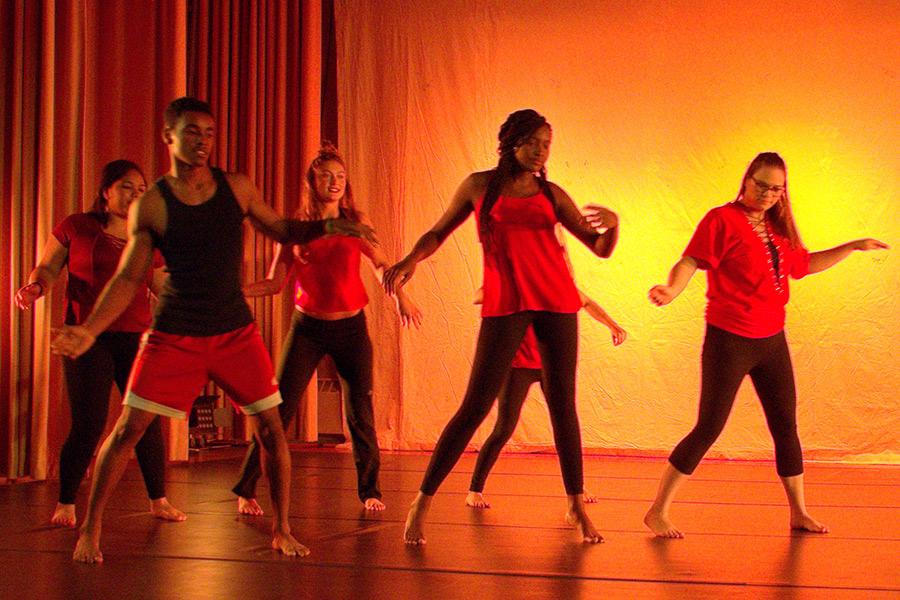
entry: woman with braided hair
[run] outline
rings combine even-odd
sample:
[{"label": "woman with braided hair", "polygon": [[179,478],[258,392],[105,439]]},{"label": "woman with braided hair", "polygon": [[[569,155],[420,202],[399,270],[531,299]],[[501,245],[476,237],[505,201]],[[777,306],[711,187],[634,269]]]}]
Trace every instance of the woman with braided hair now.
[{"label": "woman with braided hair", "polygon": [[544,370],[545,392],[568,501],[567,521],[578,527],[585,542],[594,543],[603,541],[582,507],[583,481],[580,432],[575,405],[575,382],[577,351],[577,313],[582,304],[554,230],[559,222],[597,255],[605,259],[611,255],[618,237],[618,218],[610,209],[591,205],[583,217],[565,190],[547,180],[545,167],[552,139],[551,127],[544,117],[533,110],[520,110],[509,115],[499,132],[499,161],[496,169],[470,174],[458,188],[445,214],[416,243],[411,253],[384,273],[384,285],[389,294],[398,291],[412,276],[418,263],[434,253],[446,239],[471,213],[475,214],[484,256],[484,293],[481,325],[471,375],[461,406],[442,432],[406,521],[404,539],[407,544],[424,544],[423,526],[432,498],[491,408],[529,326],[534,330]]}]

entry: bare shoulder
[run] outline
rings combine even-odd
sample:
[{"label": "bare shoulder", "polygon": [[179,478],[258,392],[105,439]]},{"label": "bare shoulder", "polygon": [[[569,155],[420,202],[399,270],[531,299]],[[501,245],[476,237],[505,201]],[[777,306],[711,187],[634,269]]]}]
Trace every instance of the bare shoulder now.
[{"label": "bare shoulder", "polygon": [[167,211],[165,201],[158,185],[154,183],[151,187],[134,202],[129,211],[129,218],[132,222],[132,231],[150,230],[160,234],[164,231],[167,218]]},{"label": "bare shoulder", "polygon": [[248,176],[242,173],[234,172],[227,172],[225,175],[226,180],[239,203],[246,213],[249,204],[258,198],[258,194],[257,188]]},{"label": "bare shoulder", "polygon": [[493,170],[474,172],[467,176],[460,185],[458,194],[462,195],[474,205],[479,198],[483,196],[493,173]]},{"label": "bare shoulder", "polygon": [[553,194],[559,198],[566,198],[572,200],[568,194],[564,189],[554,182],[548,181],[548,185]]}]

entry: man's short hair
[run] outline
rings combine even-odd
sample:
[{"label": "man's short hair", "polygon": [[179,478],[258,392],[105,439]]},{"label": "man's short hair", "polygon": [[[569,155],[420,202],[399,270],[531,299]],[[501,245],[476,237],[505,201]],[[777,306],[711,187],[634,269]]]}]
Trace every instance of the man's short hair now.
[{"label": "man's short hair", "polygon": [[208,102],[192,97],[186,96],[174,100],[168,104],[164,112],[164,123],[166,127],[174,127],[182,115],[187,112],[197,112],[206,114],[212,117],[214,116]]}]

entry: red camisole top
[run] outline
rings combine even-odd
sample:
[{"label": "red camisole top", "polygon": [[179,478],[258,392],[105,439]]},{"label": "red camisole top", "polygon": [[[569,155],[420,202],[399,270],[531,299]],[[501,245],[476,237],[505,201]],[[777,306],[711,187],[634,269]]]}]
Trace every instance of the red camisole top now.
[{"label": "red camisole top", "polygon": [[785,306],[789,299],[788,277],[801,278],[809,273],[809,253],[804,247],[793,248],[788,240],[768,228],[769,237],[774,243],[779,257],[777,271],[765,242],[754,231],[744,211],[733,202],[711,210],[701,221],[683,255],[696,259],[700,268],[706,270],[708,281],[706,319],[709,324],[741,336],[752,338],[763,338],[778,334],[785,326]]},{"label": "red camisole top", "polygon": [[[552,203],[542,192],[530,197],[520,198],[500,196],[491,210],[491,243],[483,244],[484,268],[482,317],[502,316],[532,310],[562,313],[577,313],[581,306],[577,290],[565,260],[563,247],[556,236],[555,227],[558,222]],[[474,206],[477,224],[483,196]]]},{"label": "red camisole top", "polygon": [[330,235],[300,246],[293,246],[293,271],[295,279],[294,300],[296,308],[306,311],[317,313],[348,312],[364,308],[369,301],[360,275],[361,239],[353,237],[340,235]]}]

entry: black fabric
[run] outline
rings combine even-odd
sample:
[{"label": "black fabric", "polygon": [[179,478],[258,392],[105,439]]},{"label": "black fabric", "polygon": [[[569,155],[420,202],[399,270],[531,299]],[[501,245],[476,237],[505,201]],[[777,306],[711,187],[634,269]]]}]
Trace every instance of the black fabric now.
[{"label": "black fabric", "polygon": [[[111,386],[115,382],[120,392],[124,395],[131,368],[139,346],[141,334],[129,332],[107,332],[100,335],[89,350],[76,359],[64,358],[63,365],[70,406],[72,426],[60,454],[60,503],[73,505],[81,481],[87,470],[106,424]],[[150,500],[165,497],[165,449],[159,417],[153,420],[136,447],[135,451]]]},{"label": "black fabric", "polygon": [[502,317],[484,317],[482,321],[468,387],[461,405],[441,434],[425,474],[420,490],[427,495],[433,495],[456,463],[476,430],[487,415],[510,369],[511,363],[529,325],[533,326],[542,360],[544,376],[544,388],[566,491],[568,495],[583,494],[583,472],[580,430],[575,404],[575,380],[577,357],[577,315],[539,311],[525,311]]},{"label": "black fabric", "polygon": [[701,392],[698,419],[694,428],[674,449],[668,461],[683,474],[691,474],[722,431],[729,415],[737,392],[745,375],[749,374],[761,402],[774,443],[777,473],[784,478],[803,474],[802,452],[797,430],[795,385],[791,360],[784,332],[765,338],[758,339],[743,337],[708,325],[702,355]]},{"label": "black fabric", "polygon": [[243,258],[243,220],[245,216],[224,175],[219,169],[212,169],[217,186],[216,191],[210,199],[198,205],[188,205],[177,199],[164,177],[156,182],[167,205],[167,221],[165,233],[157,242],[166,262],[166,268],[169,274],[158,304],[153,326],[156,330],[177,335],[208,336],[224,334],[250,324],[254,319],[241,291],[241,270]]},{"label": "black fabric", "polygon": [[[278,369],[279,386],[283,401],[278,407],[284,423],[289,423],[295,416],[299,400],[320,361],[326,354],[332,357],[339,375],[346,384],[344,404],[357,472],[358,495],[360,499],[381,498],[378,482],[380,458],[375,429],[372,400],[372,345],[367,331],[365,315],[361,312],[353,317],[332,321],[317,319],[296,311],[291,328],[283,347]],[[256,485],[261,473],[258,443],[254,440],[249,448],[242,467],[240,479],[233,489],[234,493],[245,498],[254,498]]]},{"label": "black fabric", "polygon": [[522,407],[527,396],[528,391],[533,383],[542,381],[541,369],[519,368],[513,367],[502,387],[498,399],[498,411],[496,423],[491,433],[480,449],[469,488],[469,491],[482,492],[488,475],[495,463],[502,449],[511,437],[518,423]]}]

